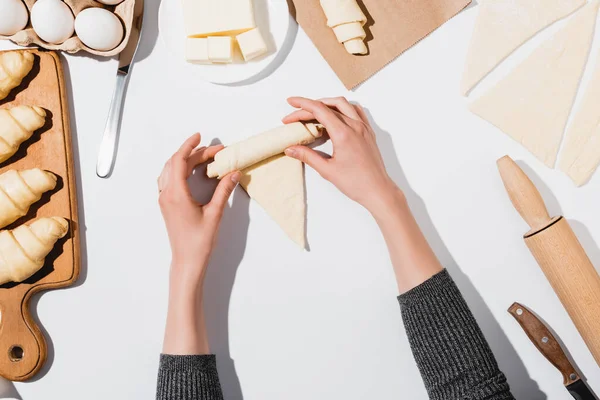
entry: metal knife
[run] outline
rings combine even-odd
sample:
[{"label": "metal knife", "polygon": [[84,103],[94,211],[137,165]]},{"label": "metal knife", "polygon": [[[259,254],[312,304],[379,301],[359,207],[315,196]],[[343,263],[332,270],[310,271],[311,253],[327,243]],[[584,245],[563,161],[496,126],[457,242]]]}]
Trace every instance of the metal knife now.
[{"label": "metal knife", "polygon": [[520,304],[515,302],[507,311],[516,319],[532,342],[548,361],[558,369],[562,373],[565,387],[576,400],[598,400],[585,383],[567,357],[564,351],[547,326],[529,310]]},{"label": "metal knife", "polygon": [[115,160],[122,112],[127,83],[129,78],[129,73],[134,61],[135,54],[137,50],[141,35],[144,9],[144,0],[135,0],[133,23],[128,43],[119,56],[119,64],[115,89],[112,98],[106,125],[98,156],[97,165],[97,175],[102,178],[106,178],[110,175],[114,165]]}]

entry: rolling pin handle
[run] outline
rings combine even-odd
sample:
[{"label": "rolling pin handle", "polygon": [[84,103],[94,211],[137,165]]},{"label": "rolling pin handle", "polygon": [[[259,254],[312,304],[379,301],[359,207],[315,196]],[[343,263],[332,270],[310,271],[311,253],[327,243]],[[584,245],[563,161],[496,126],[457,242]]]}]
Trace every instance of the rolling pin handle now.
[{"label": "rolling pin handle", "polygon": [[552,222],[543,199],[535,186],[519,166],[508,156],[504,156],[497,161],[497,165],[503,182],[510,199],[514,207],[531,228],[533,230],[540,230],[544,228]]}]

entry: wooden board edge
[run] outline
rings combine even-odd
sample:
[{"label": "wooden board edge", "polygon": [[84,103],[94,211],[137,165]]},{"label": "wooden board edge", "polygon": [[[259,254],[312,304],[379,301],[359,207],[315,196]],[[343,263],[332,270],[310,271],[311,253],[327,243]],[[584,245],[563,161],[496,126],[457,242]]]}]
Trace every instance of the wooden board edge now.
[{"label": "wooden board edge", "polygon": [[17,381],[26,381],[36,375],[43,366],[47,358],[47,344],[44,335],[36,322],[33,318],[29,306],[31,298],[36,293],[47,290],[63,288],[70,286],[78,279],[81,268],[80,241],[80,230],[78,214],[77,191],[71,132],[69,113],[70,113],[63,67],[58,53],[38,50],[34,53],[43,53],[51,56],[54,60],[59,84],[63,130],[67,168],[67,176],[63,178],[68,180],[70,213],[69,217],[72,245],[73,273],[69,280],[42,284],[32,287],[25,293],[21,305],[21,313],[28,328],[36,339],[40,350],[38,360],[35,367],[26,375],[12,378]]}]

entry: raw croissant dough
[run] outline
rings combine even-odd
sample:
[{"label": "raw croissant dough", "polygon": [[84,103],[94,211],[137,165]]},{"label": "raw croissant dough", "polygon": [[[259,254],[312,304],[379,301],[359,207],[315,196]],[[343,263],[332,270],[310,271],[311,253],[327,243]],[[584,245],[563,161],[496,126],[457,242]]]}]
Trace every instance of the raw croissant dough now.
[{"label": "raw croissant dough", "polygon": [[600,163],[600,57],[595,67],[591,80],[582,100],[581,105],[574,117],[573,121],[567,130],[566,141],[562,151],[559,163],[559,168],[569,176],[578,187],[587,182]]},{"label": "raw croissant dough", "polygon": [[303,165],[300,161],[283,155],[284,150],[291,146],[311,143],[322,134],[320,128],[315,124],[296,122],[291,124],[285,125],[252,137],[227,147],[217,154],[213,163],[208,165],[207,172],[208,177],[221,177],[235,170],[242,170],[242,175],[240,183],[252,199],[257,201],[293,241],[303,248],[306,248],[305,233],[305,224],[306,214]]},{"label": "raw croissant dough", "polygon": [[33,67],[34,57],[32,53],[27,51],[11,51],[0,53],[0,100],[1,100],[7,97],[11,90],[20,85],[24,77],[27,76]]},{"label": "raw croissant dough", "polygon": [[15,221],[19,218],[26,215],[31,205],[40,200],[42,194],[55,188],[57,181],[55,174],[36,168],[34,169],[18,171],[14,170],[10,170],[0,175],[0,229]]},{"label": "raw croissant dough", "polygon": [[0,232],[0,284],[11,282],[21,282],[31,276],[42,268],[46,257],[50,252],[58,240],[66,235],[69,229],[68,221],[60,217],[53,217],[49,218],[41,218],[36,220],[28,226],[22,225],[11,231],[5,230]]},{"label": "raw croissant dough", "polygon": [[302,145],[311,143],[321,136],[321,132],[315,124],[304,124],[300,122],[295,122],[268,131],[231,145],[219,152],[215,157],[213,162],[208,165],[207,170],[208,177],[212,178],[216,177],[220,178],[229,173],[236,170],[241,170],[275,155],[283,153],[286,148],[295,145]]},{"label": "raw croissant dough", "polygon": [[255,200],[284,231],[290,238],[302,248],[306,248],[305,218],[306,214],[306,206],[304,180],[303,165],[301,161],[282,155],[277,155],[243,170],[240,184],[251,198]]},{"label": "raw croissant dough", "polygon": [[594,28],[598,11],[599,1],[594,0],[572,17],[567,23],[564,28],[534,51],[528,58],[488,92],[472,103],[470,107],[471,111],[492,123],[519,142],[550,168],[554,166],[565,126],[568,118],[587,59],[593,36]]},{"label": "raw croissant dough", "polygon": [[461,84],[461,92],[466,95],[472,88],[511,53],[536,33],[561,18],[571,13],[585,4],[585,0],[485,0],[481,2],[471,41]]},{"label": "raw croissant dough", "polygon": [[41,107],[20,106],[8,109],[0,109],[0,163],[5,161],[15,154],[22,142],[30,138],[33,132],[42,127],[46,121],[46,112]]},{"label": "raw croissant dough", "polygon": [[334,32],[339,43],[343,43],[349,54],[366,54],[368,50],[364,42],[366,33],[363,27],[368,20],[362,11],[356,0],[320,0],[321,6],[327,18],[327,24]]}]

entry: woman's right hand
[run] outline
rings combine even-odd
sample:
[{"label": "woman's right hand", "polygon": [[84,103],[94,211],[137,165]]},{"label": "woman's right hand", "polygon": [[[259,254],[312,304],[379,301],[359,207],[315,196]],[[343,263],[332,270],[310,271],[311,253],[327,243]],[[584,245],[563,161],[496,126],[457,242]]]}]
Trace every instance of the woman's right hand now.
[{"label": "woman's right hand", "polygon": [[315,100],[299,97],[288,98],[289,104],[299,109],[284,118],[283,123],[316,120],[325,127],[333,144],[333,154],[329,159],[307,146],[294,146],[286,149],[286,155],[300,160],[313,168],[324,178],[333,184],[348,197],[362,205],[373,214],[382,206],[402,195],[398,188],[388,175],[376,141],[375,134],[362,107],[350,104],[344,97]]}]

